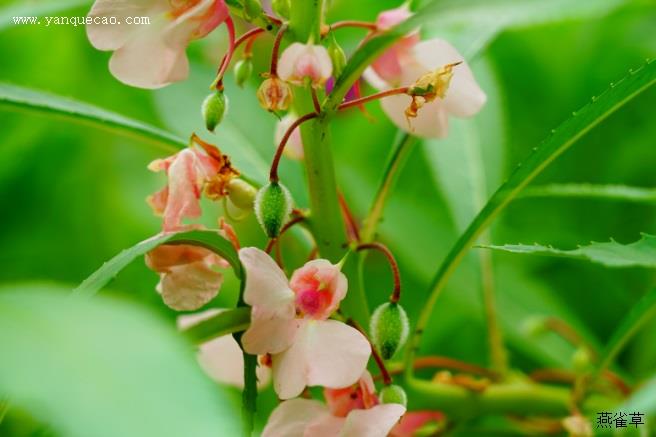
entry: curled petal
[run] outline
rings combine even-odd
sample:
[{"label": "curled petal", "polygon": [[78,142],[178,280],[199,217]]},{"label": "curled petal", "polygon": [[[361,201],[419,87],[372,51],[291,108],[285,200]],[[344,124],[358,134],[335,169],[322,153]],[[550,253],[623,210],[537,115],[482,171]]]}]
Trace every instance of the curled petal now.
[{"label": "curled petal", "polygon": [[314,386],[318,385],[330,388],[340,388],[352,385],[359,379],[365,369],[371,351],[369,343],[359,331],[340,322],[332,320],[318,321],[304,320],[291,347],[280,354],[273,355],[272,359],[275,389],[281,399],[288,399],[298,396],[306,386]]},{"label": "curled petal", "polygon": [[217,295],[223,280],[223,275],[215,270],[205,261],[199,261],[188,264],[185,264],[171,267],[167,273],[161,273],[160,280],[156,290],[161,294],[166,305],[175,310],[182,311],[190,311],[198,309],[210,301]]},{"label": "curled petal", "polygon": [[282,402],[272,413],[262,433],[262,437],[305,437],[308,424],[329,415],[326,406],[317,401],[306,399],[294,399],[288,401]]},{"label": "curled petal", "polygon": [[392,429],[397,423],[406,410],[401,404],[382,404],[366,410],[353,410],[347,417],[340,435],[340,437],[384,437],[388,435]]}]

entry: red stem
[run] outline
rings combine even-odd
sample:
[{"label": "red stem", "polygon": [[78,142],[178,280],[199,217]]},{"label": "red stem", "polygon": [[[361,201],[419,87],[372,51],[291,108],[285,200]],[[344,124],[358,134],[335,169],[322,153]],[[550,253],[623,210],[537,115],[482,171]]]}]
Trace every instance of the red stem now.
[{"label": "red stem", "polygon": [[371,101],[394,95],[401,94],[407,94],[409,87],[401,87],[384,91],[367,96],[344,103],[339,106],[337,110],[344,110],[355,106],[359,106]]},{"label": "red stem", "polygon": [[378,352],[376,348],[369,338],[366,333],[362,328],[355,320],[350,319],[346,322],[356,329],[366,338],[370,345],[372,355],[376,363],[380,370],[383,381],[386,386],[392,384],[393,380],[384,363],[384,361]]},{"label": "red stem", "polygon": [[309,113],[297,119],[288,129],[285,133],[277,149],[272,162],[270,173],[270,182],[279,182],[278,171],[278,166],[285,146],[294,130],[304,122],[311,119],[316,118],[319,114],[314,112],[313,113]]},{"label": "red stem", "polygon": [[338,198],[340,206],[347,230],[348,235],[350,240],[358,242],[360,241],[359,231],[357,221],[354,216],[347,203],[341,191],[338,191]]},{"label": "red stem", "polygon": [[394,281],[394,289],[392,294],[390,297],[390,303],[397,303],[400,299],[401,287],[400,274],[398,264],[390,250],[384,244],[376,242],[372,243],[368,243],[362,244],[357,246],[356,250],[358,251],[372,249],[377,250],[385,255],[389,263],[392,270]]},{"label": "red stem", "polygon": [[368,29],[374,31],[378,30],[377,25],[372,22],[359,21],[353,20],[345,20],[343,21],[339,21],[334,23],[330,25],[330,29],[333,30],[341,28],[353,27],[356,28],[363,28]]},{"label": "red stem", "polygon": [[283,36],[287,29],[287,24],[280,25],[280,27],[274,41],[272,51],[271,57],[270,76],[277,76],[277,68],[279,52]]},{"label": "red stem", "polygon": [[321,112],[321,107],[317,94],[316,90],[314,87],[310,87],[311,89],[311,93],[314,109],[317,113]]},{"label": "red stem", "polygon": [[277,238],[270,239],[265,249],[265,253],[270,253],[272,249],[282,235],[289,229],[293,226],[305,220],[305,216],[300,215],[293,218],[282,227],[279,234]]},{"label": "red stem", "polygon": [[223,57],[221,64],[217,73],[216,90],[222,90],[223,88],[222,79],[230,63],[236,47],[234,22],[230,16],[225,21],[228,32],[229,40],[229,45],[227,53]]}]

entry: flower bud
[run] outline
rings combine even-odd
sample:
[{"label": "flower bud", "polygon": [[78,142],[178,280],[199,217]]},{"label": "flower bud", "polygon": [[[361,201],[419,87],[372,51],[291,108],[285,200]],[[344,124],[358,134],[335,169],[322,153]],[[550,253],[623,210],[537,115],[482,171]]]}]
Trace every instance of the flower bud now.
[{"label": "flower bud", "polygon": [[273,12],[282,18],[289,19],[290,15],[291,6],[290,4],[290,0],[272,0],[271,4]]},{"label": "flower bud", "polygon": [[258,191],[251,185],[242,179],[231,179],[228,185],[228,195],[231,202],[237,207],[243,210],[249,210],[253,208],[254,201]]},{"label": "flower bud", "polygon": [[573,354],[571,359],[574,370],[580,373],[590,370],[591,364],[591,358],[589,350],[585,346],[580,346]]},{"label": "flower bud", "polygon": [[234,74],[236,83],[239,87],[243,87],[244,83],[251,77],[253,69],[253,65],[251,57],[249,56],[237,62],[234,68]]},{"label": "flower bud", "polygon": [[271,182],[259,190],[255,198],[255,202],[254,207],[256,216],[266,235],[270,238],[276,238],[280,233],[282,227],[288,219],[292,209],[292,201],[291,194],[285,186],[277,182]]},{"label": "flower bud", "polygon": [[331,31],[331,37],[329,43],[328,49],[328,53],[332,62],[333,66],[333,76],[337,78],[340,76],[347,62],[346,56],[343,50],[336,40],[334,36]]},{"label": "flower bud", "polygon": [[521,326],[521,330],[526,336],[531,337],[536,337],[540,336],[544,334],[548,331],[548,327],[545,318],[540,316],[534,316],[528,318],[523,321]]},{"label": "flower bud", "polygon": [[278,73],[281,79],[300,86],[304,85],[306,79],[309,79],[312,86],[317,87],[323,86],[327,80],[331,77],[333,68],[331,59],[326,48],[320,45],[297,43],[292,44],[284,50],[278,63]]},{"label": "flower bud", "polygon": [[251,21],[259,17],[263,12],[262,6],[259,0],[243,0],[243,7],[244,17],[247,21]]},{"label": "flower bud", "polygon": [[407,407],[407,396],[403,388],[398,385],[392,384],[386,386],[381,390],[380,395],[380,399],[383,404],[400,404]]},{"label": "flower bud", "polygon": [[288,84],[276,77],[275,75],[263,81],[257,92],[257,97],[260,104],[263,108],[269,111],[283,111],[288,109],[292,101],[292,91]]},{"label": "flower bud", "polygon": [[207,96],[202,105],[202,113],[207,130],[214,133],[215,127],[219,125],[228,109],[228,100],[222,91],[217,91]]},{"label": "flower bud", "polygon": [[397,303],[392,303],[388,302],[379,306],[374,312],[371,318],[370,327],[372,341],[385,361],[389,359],[400,349],[407,339],[409,331],[409,321],[404,309]]}]

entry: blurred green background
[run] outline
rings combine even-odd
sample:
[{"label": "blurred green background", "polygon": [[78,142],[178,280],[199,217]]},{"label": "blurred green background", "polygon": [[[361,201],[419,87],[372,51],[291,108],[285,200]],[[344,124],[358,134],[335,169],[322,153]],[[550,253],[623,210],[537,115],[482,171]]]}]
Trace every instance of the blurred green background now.
[{"label": "blurred green background", "polygon": [[[378,237],[398,256],[404,285],[403,302],[412,320],[423,304],[429,281],[452,244],[480,207],[513,167],[563,120],[633,68],[656,55],[656,5],[655,1],[601,1],[590,11],[568,14],[566,1],[551,18],[543,16],[538,8],[517,19],[513,2],[480,13],[484,18],[456,27],[425,26],[424,33],[449,37],[467,55],[485,32],[498,33],[471,63],[490,100],[475,120],[453,122],[451,136],[445,141],[428,141],[414,148],[388,204]],[[14,287],[22,283],[54,283],[73,287],[116,253],[158,232],[160,222],[143,200],[165,182],[162,176],[148,172],[145,165],[166,153],[139,142],[61,120],[13,112],[0,106],[0,198],[3,204],[0,231],[0,283]],[[7,19],[21,9],[20,15],[85,15],[90,4],[28,1],[1,1],[0,6],[0,81],[66,96],[102,107],[188,137],[194,131],[231,155],[236,166],[252,177],[263,181],[273,152],[274,117],[260,109],[254,94],[259,81],[254,79],[242,90],[227,79],[230,112],[214,137],[203,130],[199,107],[226,45],[223,28],[189,48],[192,73],[189,80],[155,91],[134,89],[117,82],[107,70],[108,54],[92,49],[82,27],[11,25]],[[603,344],[630,308],[656,281],[654,271],[643,269],[609,269],[580,261],[492,253],[500,318],[514,365],[525,370],[554,366],[569,366],[572,348],[554,335],[535,341],[521,333],[521,322],[533,314],[556,315],[568,322],[594,344]],[[495,224],[490,238],[495,244],[538,242],[564,248],[612,238],[624,243],[637,240],[642,232],[656,234],[656,205],[594,199],[535,199],[517,199]],[[651,88],[603,123],[551,166],[535,183],[580,182],[656,187],[656,89]],[[356,215],[364,219],[397,132],[376,103],[368,105],[373,122],[354,110],[337,118],[331,129],[339,184]],[[485,365],[487,355],[477,252],[473,250],[439,301],[423,344],[424,351]],[[120,274],[107,290],[174,322],[176,314],[164,306],[154,289],[158,278],[139,260]],[[656,322],[634,339],[620,358],[619,368],[633,382],[650,377],[656,368]],[[379,11],[399,5],[392,0],[333,0],[328,21],[343,19],[373,20]],[[371,306],[386,300],[391,280],[384,260],[373,254],[367,259],[365,285]],[[302,165],[285,160],[280,172],[299,206],[308,205]],[[0,427],[0,435],[29,435],[40,427],[16,411]],[[252,217],[235,225],[243,244],[264,245],[264,237]],[[282,244],[288,266],[296,266],[306,258],[308,248],[290,236]],[[271,38],[260,38],[255,49],[256,71],[263,71],[268,61]],[[212,306],[233,305],[237,290],[236,282],[230,279]],[[337,38],[351,52],[363,32],[344,29]],[[222,212],[220,205],[206,205],[204,221],[211,226]]]}]

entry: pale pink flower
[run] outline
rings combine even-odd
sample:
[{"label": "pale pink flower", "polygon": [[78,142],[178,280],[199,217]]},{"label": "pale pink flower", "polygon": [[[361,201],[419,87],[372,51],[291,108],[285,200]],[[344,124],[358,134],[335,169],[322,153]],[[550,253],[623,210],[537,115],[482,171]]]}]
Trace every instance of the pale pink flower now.
[{"label": "pale pink flower", "polygon": [[374,392],[375,390],[371,377],[366,371],[359,382],[354,386],[334,391],[324,390],[324,395],[328,401],[328,405],[315,400],[305,399],[295,399],[283,402],[273,411],[262,433],[263,437],[385,437],[395,425],[405,412],[405,407],[399,404],[379,404]]},{"label": "pale pink flower", "polygon": [[176,231],[182,224],[183,218],[196,218],[202,215],[199,200],[204,191],[209,198],[215,199],[227,193],[226,186],[230,179],[240,174],[231,167],[229,159],[213,146],[203,143],[204,149],[198,148],[195,144],[167,158],[155,160],[149,164],[148,168],[155,172],[164,171],[168,178],[167,186],[147,199],[156,214],[163,214],[163,231]]},{"label": "pale pink flower", "polygon": [[310,79],[311,84],[315,87],[323,86],[331,76],[333,68],[331,59],[326,48],[320,45],[296,43],[293,43],[284,50],[279,60],[277,72],[279,77],[284,80],[297,85],[303,85],[306,78]]},{"label": "pale pink flower", "polygon": [[[293,131],[287,143],[283,152],[287,157],[293,160],[302,160],[304,157],[304,153],[300,127],[296,127]],[[293,114],[287,114],[277,123],[274,138],[274,145],[277,147],[282,140],[285,134],[298,117]]]},{"label": "pale pink flower", "polygon": [[[205,373],[217,382],[239,388],[244,388],[244,364],[242,351],[237,342],[231,335],[218,337],[200,345],[198,353],[198,360]],[[184,329],[208,319],[221,312],[221,309],[211,309],[199,313],[186,315],[178,317],[178,328]],[[256,373],[259,387],[265,387],[270,380],[270,368],[263,366],[258,366]]]},{"label": "pale pink flower", "polygon": [[[409,62],[412,62],[412,49],[420,40],[419,32],[415,31],[406,35],[397,42],[371,64],[371,68],[378,78],[394,87],[399,86],[402,80],[403,66]],[[376,21],[377,29],[381,31],[388,30],[404,21],[412,15],[406,4],[401,7],[381,12],[378,16]]]},{"label": "pale pink flower", "polygon": [[390,433],[390,437],[414,437],[420,430],[432,427],[438,428],[445,419],[445,417],[443,413],[436,411],[411,411],[404,414],[399,423],[394,427]]},{"label": "pale pink flower", "polygon": [[369,343],[359,331],[343,323],[327,319],[337,309],[347,290],[347,280],[338,267],[323,259],[310,261],[293,273],[291,281],[287,280],[283,272],[265,252],[255,248],[244,248],[239,251],[239,257],[246,271],[245,302],[252,306],[251,325],[242,338],[243,347],[248,353],[261,355],[271,354],[274,387],[281,400],[298,396],[306,386],[321,386],[335,388],[347,387],[357,381],[365,368],[371,351]]},{"label": "pale pink flower", "polygon": [[415,44],[411,52],[413,61],[403,64],[400,82],[400,86],[410,86],[427,73],[435,71],[447,65],[462,62],[452,68],[452,76],[446,90],[444,98],[437,98],[425,104],[418,112],[416,117],[408,120],[405,111],[410,105],[413,99],[409,96],[401,94],[387,97],[381,100],[382,109],[398,127],[421,137],[430,137],[441,138],[448,135],[448,119],[450,115],[461,118],[472,116],[479,112],[486,101],[486,96],[477,83],[470,68],[455,48],[445,41],[438,39],[432,39]]},{"label": "pale pink flower", "polygon": [[[145,88],[158,88],[177,81],[183,80],[188,76],[189,66],[185,51],[187,46],[191,41],[205,36],[228,18],[228,8],[223,0],[96,0],[88,16],[100,21],[104,18],[116,17],[119,24],[91,24],[87,26],[87,34],[92,45],[99,50],[114,51],[109,64],[110,72],[121,81],[129,85]],[[148,17],[151,21],[147,24],[131,24],[127,21],[133,17]]]},{"label": "pale pink flower", "polygon": [[146,263],[149,268],[160,274],[160,280],[156,289],[162,296],[164,303],[172,309],[182,311],[190,311],[198,309],[214,298],[218,293],[223,281],[223,274],[216,269],[229,267],[227,262],[210,250],[196,246],[188,245],[162,245],[149,252],[146,256]]}]

